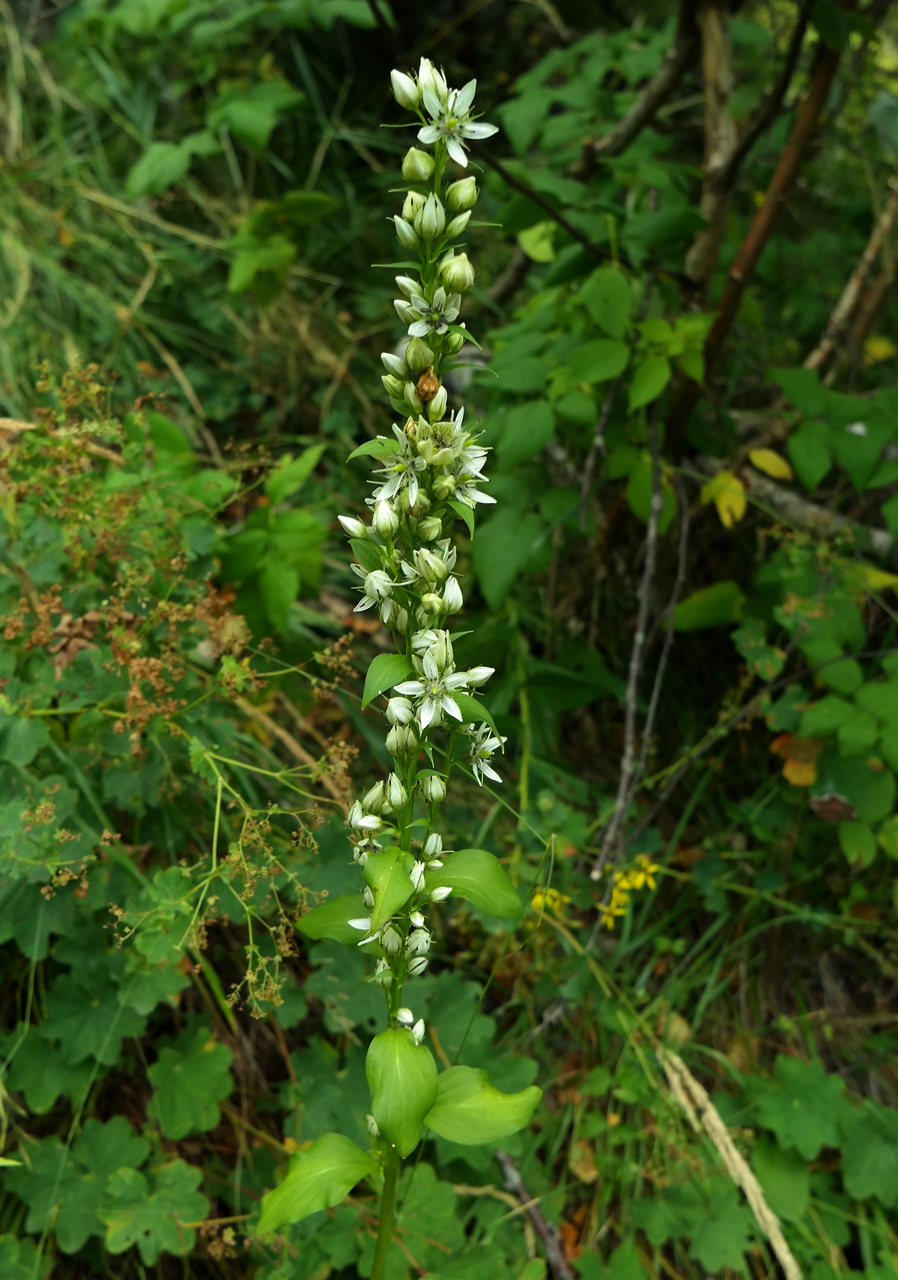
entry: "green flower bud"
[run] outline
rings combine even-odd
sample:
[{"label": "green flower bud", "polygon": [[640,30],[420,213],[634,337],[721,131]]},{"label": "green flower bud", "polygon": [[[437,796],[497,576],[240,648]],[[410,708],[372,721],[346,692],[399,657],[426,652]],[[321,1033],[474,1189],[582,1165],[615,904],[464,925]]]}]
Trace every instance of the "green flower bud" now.
[{"label": "green flower bud", "polygon": [[[393,217],[397,237],[402,247],[408,249],[416,249],[419,244],[419,238],[413,227],[405,217]],[[405,205],[402,210],[405,214]]]},{"label": "green flower bud", "polygon": [[462,333],[453,332],[446,336],[444,340],[444,344],[449,355],[456,355],[461,349],[465,342],[465,337]]},{"label": "green flower bud", "polygon": [[443,603],[441,597],[435,593],[431,592],[423,595],[421,599],[421,608],[424,613],[431,616],[438,616],[443,610]]},{"label": "green flower bud", "polygon": [[[427,182],[433,173],[435,165],[433,157],[427,153],[412,147],[407,153],[403,160],[401,169],[403,177],[412,182]],[[460,206],[460,208],[466,208],[471,206]]]},{"label": "green flower bud", "polygon": [[415,229],[424,240],[432,240],[441,235],[446,224],[445,210],[442,204],[435,195],[431,194],[427,198],[423,208],[415,217],[414,222]]},{"label": "green flower bud", "polygon": [[446,192],[446,202],[449,209],[455,213],[472,210],[480,194],[473,175],[454,182],[449,186]]},{"label": "green flower bud", "polygon": [[406,725],[395,725],[388,733],[386,739],[386,748],[395,759],[414,754],[418,748],[418,742],[417,735],[414,729]]},{"label": "green flower bud", "polygon": [[416,372],[427,368],[434,363],[434,353],[422,339],[416,337],[410,340],[405,351],[405,360],[409,368]]},{"label": "green flower bud", "polygon": [[409,111],[416,111],[421,101],[421,91],[419,87],[411,77],[397,70],[390,70],[391,85],[394,96],[399,105]]},{"label": "green flower bud", "polygon": [[372,522],[372,526],[377,534],[386,540],[393,538],[399,527],[399,519],[389,502],[385,500],[380,500],[375,503]]},{"label": "green flower bud", "polygon": [[414,294],[420,294],[422,289],[420,282],[409,277],[400,276],[395,278],[395,282],[402,292],[409,298]]},{"label": "green flower bud", "polygon": [[468,293],[473,286],[475,275],[473,268],[466,254],[462,253],[456,256],[450,256],[444,259],[440,271],[441,280],[444,286],[452,293]]},{"label": "green flower bud", "polygon": [[456,487],[456,478],[450,474],[444,474],[436,477],[433,484],[433,492],[436,498],[441,501],[445,501],[455,496]]},{"label": "green flower bud", "polygon": [[417,532],[421,539],[428,542],[437,540],[442,534],[442,522],[440,518],[436,516],[428,516],[418,521],[417,528]]},{"label": "green flower bud", "polygon": [[448,398],[445,386],[441,385],[436,393],[427,405],[427,412],[430,422],[436,422],[442,421],[445,413]]},{"label": "green flower bud", "polygon": [[382,363],[389,373],[401,379],[407,378],[409,371],[405,361],[391,353],[382,353],[380,358]]},{"label": "green flower bud", "polygon": [[469,210],[459,214],[451,220],[445,229],[445,234],[447,239],[451,239],[461,235],[467,225],[471,215]]},{"label": "green flower bud", "polygon": [[402,380],[392,375],[384,375],[381,379],[383,385],[388,395],[392,399],[402,399],[404,391],[404,384]]},{"label": "green flower bud", "polygon": [[414,190],[407,193],[404,201],[402,211],[402,218],[411,223],[423,208],[426,202],[424,196]]}]

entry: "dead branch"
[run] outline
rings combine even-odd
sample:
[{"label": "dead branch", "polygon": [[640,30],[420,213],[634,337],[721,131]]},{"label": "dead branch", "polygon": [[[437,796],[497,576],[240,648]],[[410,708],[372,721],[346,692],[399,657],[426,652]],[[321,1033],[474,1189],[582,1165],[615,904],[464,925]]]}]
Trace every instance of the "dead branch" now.
[{"label": "dead branch", "polygon": [[[819,126],[822,110],[840,59],[840,53],[821,45],[814,60],[807,92],[799,106],[795,122],[761,206],[754,218],[729,273],[713,325],[706,342],[704,355],[706,376],[712,372],[739,308],[745,288],[750,280],[762,251],[771,235],[780,210]],[[667,428],[669,441],[676,442],[682,439],[687,419],[703,391],[697,382],[683,378],[668,415]]]},{"label": "dead branch", "polygon": [[537,1201],[528,1191],[516,1164],[507,1154],[497,1150],[494,1154],[503,1171],[506,1189],[521,1202],[543,1242],[546,1252],[546,1259],[553,1274],[560,1280],[574,1280],[574,1276],[565,1259],[557,1231],[553,1224],[548,1223],[537,1207]]},{"label": "dead branch", "polygon": [[898,245],[896,245],[886,263],[885,268],[870,287],[863,289],[857,305],[856,316],[842,354],[825,379],[826,385],[830,385],[845,368],[856,364],[862,353],[867,339],[876,321],[886,304],[890,290],[898,274]]},{"label": "dead branch", "polygon": [[569,176],[580,178],[587,176],[599,160],[619,156],[650,122],[658,110],[670,96],[695,60],[699,50],[699,36],[695,18],[699,0],[681,0],[674,40],[658,72],[647,84],[637,100],[619,123],[603,137],[585,144],[580,157],[568,169]]},{"label": "dead branch", "polygon": [[858,306],[868,277],[898,219],[898,175],[890,181],[891,193],[883,211],[872,231],[866,247],[827,323],[825,330],[817,345],[803,363],[806,369],[819,369],[830,356]]}]

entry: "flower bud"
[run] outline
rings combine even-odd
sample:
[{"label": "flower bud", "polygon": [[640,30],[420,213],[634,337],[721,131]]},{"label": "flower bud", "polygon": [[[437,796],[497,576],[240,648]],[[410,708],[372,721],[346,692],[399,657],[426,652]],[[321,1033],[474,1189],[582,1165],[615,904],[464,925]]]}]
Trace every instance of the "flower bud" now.
[{"label": "flower bud", "polygon": [[435,240],[443,231],[446,224],[445,211],[443,205],[434,194],[430,194],[427,198],[424,206],[414,218],[414,228],[424,240]]},{"label": "flower bud", "polygon": [[422,928],[425,924],[425,919],[423,915],[420,911],[416,910],[410,913],[409,920],[410,924],[415,928]]},{"label": "flower bud", "polygon": [[[416,384],[412,382],[404,383],[403,396],[405,403],[414,414],[420,410],[421,404],[417,397]],[[400,501],[400,505],[404,505],[407,510],[407,489],[401,489],[399,497]]]},{"label": "flower bud", "polygon": [[431,934],[425,929],[418,928],[412,931],[409,935],[406,948],[407,954],[416,955],[424,955],[429,951],[431,944]]},{"label": "flower bud", "polygon": [[[426,969],[428,965],[428,959],[422,955],[418,955],[411,960],[408,966],[408,976],[420,976]],[[423,1026],[422,1028],[422,1039],[423,1037]]]},{"label": "flower bud", "polygon": [[453,182],[446,190],[446,202],[449,209],[454,213],[472,210],[480,194],[473,175]]},{"label": "flower bud", "polygon": [[418,780],[418,787],[422,798],[429,803],[439,803],[445,798],[446,792],[445,780],[439,775],[428,775]]},{"label": "flower bud", "polygon": [[407,364],[404,360],[392,353],[382,353],[380,358],[382,363],[389,373],[398,378],[403,379],[407,377],[409,372]]},{"label": "flower bud", "polygon": [[338,520],[346,533],[350,538],[364,540],[368,538],[368,531],[363,522],[354,517],[338,516]]},{"label": "flower bud", "polygon": [[392,629],[398,634],[403,636],[407,634],[409,626],[409,619],[407,609],[400,607],[393,623]]},{"label": "flower bud", "polygon": [[422,862],[416,861],[410,871],[409,875],[416,892],[420,892],[424,884],[425,866]]},{"label": "flower bud", "polygon": [[[411,1035],[416,1045],[420,1045],[424,1039],[425,1033],[425,1025],[423,1019],[419,1019],[411,1029]],[[420,973],[422,969],[418,968],[415,972]],[[413,970],[410,964],[409,973]]]},{"label": "flower bud", "polygon": [[413,555],[414,564],[420,576],[432,587],[437,586],[445,581],[448,573],[448,567],[441,558],[426,548],[417,548]]},{"label": "flower bud", "polygon": [[425,616],[436,616],[440,614],[444,611],[444,606],[441,597],[435,593],[429,592],[422,596],[421,603],[421,610]]},{"label": "flower bud", "polygon": [[422,851],[422,855],[425,860],[430,860],[434,858],[438,858],[442,853],[443,845],[441,836],[437,832],[432,832],[426,839]]},{"label": "flower bud", "polygon": [[471,216],[470,209],[455,216],[448,224],[445,228],[445,235],[448,240],[460,236],[466,227]]},{"label": "flower bud", "polygon": [[[439,386],[437,391],[427,405],[427,411],[428,417],[431,422],[438,422],[442,421],[445,413],[448,398],[445,386]],[[419,398],[424,399],[420,395],[419,389]]]},{"label": "flower bud", "polygon": [[[394,224],[397,237],[403,248],[410,249],[416,249],[419,244],[419,239],[417,234],[408,220],[404,217],[397,217],[392,218]],[[403,213],[405,213],[405,206],[403,206]]]},{"label": "flower bud", "polygon": [[402,808],[408,800],[408,792],[396,773],[390,773],[385,784],[385,790],[386,804],[389,811],[394,812]]},{"label": "flower bud", "polygon": [[365,1118],[367,1131],[369,1136],[374,1139],[378,1138],[380,1135],[380,1131],[376,1121],[372,1114],[367,1114]]},{"label": "flower bud", "polygon": [[383,988],[387,988],[392,985],[393,979],[393,975],[387,960],[382,958],[377,961],[375,968],[374,981]]},{"label": "flower bud", "polygon": [[384,950],[388,955],[398,953],[402,946],[402,940],[396,929],[391,926],[387,926],[382,932],[380,936],[380,943]]},{"label": "flower bud", "polygon": [[405,351],[405,359],[410,369],[416,372],[433,366],[434,354],[432,350],[421,338],[415,337],[410,340]]},{"label": "flower bud", "polygon": [[448,354],[453,355],[458,354],[466,341],[464,333],[452,332],[445,337],[444,344]]},{"label": "flower bud", "polygon": [[454,669],[454,653],[450,633],[446,630],[442,629],[435,632],[437,638],[427,651],[432,657],[440,673],[444,674]]},{"label": "flower bud", "polygon": [[404,299],[394,299],[393,305],[396,312],[403,324],[408,325],[414,322],[417,314],[409,301]]},{"label": "flower bud", "polygon": [[385,713],[388,721],[391,725],[408,725],[414,720],[414,706],[408,698],[401,696],[394,696],[388,701]]},{"label": "flower bud", "polygon": [[406,1007],[398,1009],[395,1016],[397,1022],[402,1026],[411,1027],[415,1020],[414,1015],[410,1009]]},{"label": "flower bud", "polygon": [[381,499],[375,503],[372,521],[372,526],[377,534],[382,538],[386,540],[392,539],[399,527],[399,520],[389,501]]},{"label": "flower bud", "polygon": [[475,276],[473,268],[466,254],[462,254],[444,259],[440,272],[441,281],[447,289],[454,293],[468,293],[473,286]]},{"label": "flower bud", "polygon": [[443,589],[443,610],[450,614],[458,612],[463,607],[463,596],[457,578],[453,577],[449,577],[445,583]]},{"label": "flower bud", "polygon": [[411,111],[417,111],[421,100],[421,89],[411,77],[397,70],[391,70],[390,74],[392,91],[398,104],[405,109]]},{"label": "flower bud", "polygon": [[435,903],[444,901],[450,896],[452,891],[451,887],[443,886],[434,889],[430,895],[430,900]]},{"label": "flower bud", "polygon": [[422,286],[419,281],[407,276],[399,276],[395,278],[395,282],[401,291],[409,298],[416,294],[420,294]]},{"label": "flower bud", "polygon": [[433,484],[433,492],[437,499],[441,501],[445,501],[455,496],[456,488],[456,478],[450,474],[444,474],[436,477]]},{"label": "flower bud", "polygon": [[402,758],[414,754],[418,748],[418,740],[414,729],[410,725],[396,724],[387,732],[385,741],[388,752],[395,758]]},{"label": "flower bud", "polygon": [[364,810],[370,813],[381,814],[385,806],[385,792],[384,783],[380,781],[370,788],[362,798],[361,805]]},{"label": "flower bud", "polygon": [[448,100],[448,87],[444,74],[436,69],[433,63],[429,59],[423,58],[420,61],[417,78],[418,82],[418,88],[422,95],[427,89],[444,107]]},{"label": "flower bud", "polygon": [[412,182],[427,182],[433,173],[435,165],[434,159],[431,155],[416,148],[411,148],[404,157],[401,168],[402,174],[405,179]]},{"label": "flower bud", "polygon": [[392,594],[394,583],[385,570],[373,570],[364,577],[364,592],[371,600],[382,601]]},{"label": "flower bud", "polygon": [[466,672],[467,679],[469,688],[475,688],[485,684],[494,672],[495,669],[487,666],[479,666],[471,669]]},{"label": "flower bud", "polygon": [[432,366],[428,367],[420,376],[415,387],[417,399],[426,405],[437,395],[441,388],[439,380],[433,373]]},{"label": "flower bud", "polygon": [[[425,203],[425,197],[421,194],[415,191],[411,191],[407,193],[404,201],[402,211],[402,218],[408,222],[411,223],[424,207]],[[417,238],[414,245],[404,244],[404,247],[417,247]]]},{"label": "flower bud", "polygon": [[404,382],[399,378],[392,375],[382,375],[381,380],[382,384],[390,399],[403,399],[404,391]]},{"label": "flower bud", "polygon": [[441,518],[435,516],[427,516],[419,521],[417,527],[417,532],[421,539],[427,542],[433,541],[439,538],[443,531]]}]

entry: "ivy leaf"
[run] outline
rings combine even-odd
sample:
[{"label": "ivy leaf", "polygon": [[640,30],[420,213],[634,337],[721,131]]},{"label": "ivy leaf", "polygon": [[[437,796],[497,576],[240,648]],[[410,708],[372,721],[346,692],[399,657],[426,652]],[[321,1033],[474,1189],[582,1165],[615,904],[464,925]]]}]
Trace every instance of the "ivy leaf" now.
[{"label": "ivy leaf", "polygon": [[279,1186],[263,1196],[258,1232],[263,1234],[301,1220],[320,1210],[337,1207],[359,1181],[377,1173],[378,1167],[374,1160],[349,1139],[338,1133],[326,1133],[310,1147],[292,1158],[287,1176]]},{"label": "ivy leaf", "polygon": [[179,1159],[155,1169],[149,1178],[133,1168],[121,1167],[109,1178],[106,1199],[98,1215],[106,1227],[105,1242],[111,1253],[122,1253],[136,1244],[144,1265],[154,1266],[163,1252],[183,1256],[193,1251],[196,1235],[195,1223],[203,1222],[209,1211],[209,1200],[195,1189],[203,1176],[201,1170]]},{"label": "ivy leaf", "polygon": [[839,1120],[846,1112],[848,1105],[843,1096],[844,1083],[840,1076],[827,1074],[818,1062],[806,1061],[779,1054],[775,1065],[774,1080],[752,1080],[747,1086],[754,1100],[760,1123],[773,1132],[781,1146],[794,1148],[806,1160],[814,1160],[824,1147],[839,1145]]},{"label": "ivy leaf", "polygon": [[387,691],[408,678],[413,674],[410,662],[403,654],[380,654],[373,659],[367,671],[361,705],[363,709],[379,694]]},{"label": "ivy leaf", "polygon": [[440,886],[450,886],[456,895],[468,901],[479,910],[493,918],[507,920],[516,919],[523,915],[523,905],[506,872],[499,861],[487,851],[478,849],[460,850],[446,858],[442,868],[425,872],[425,885],[428,891]]},{"label": "ivy leaf", "polygon": [[162,1048],[157,1062],[149,1068],[147,1074],[156,1091],[150,1103],[149,1113],[160,1125],[165,1136],[171,1139],[180,1139],[190,1133],[206,1131],[214,1127],[220,1117],[218,1102],[230,1094],[233,1084],[230,1069],[232,1055],[227,1047],[216,1042],[210,1029],[201,1025],[182,1033],[172,1046]]},{"label": "ivy leaf", "polygon": [[405,1159],[418,1144],[422,1122],[437,1100],[437,1067],[432,1054],[426,1046],[416,1044],[410,1031],[402,1028],[391,1028],[374,1037],[369,1047],[366,1059],[366,1076],[371,1094],[371,1112],[380,1130]]},{"label": "ivy leaf", "polygon": [[722,470],[703,486],[700,492],[700,501],[704,504],[714,503],[722,524],[728,528],[741,521],[746,512],[747,504],[744,483],[730,471]]},{"label": "ivy leaf", "polygon": [[462,1065],[452,1067],[442,1072],[438,1078],[436,1102],[425,1118],[425,1124],[442,1137],[462,1145],[473,1145],[495,1142],[517,1132],[528,1124],[543,1092],[534,1085],[513,1094],[502,1093],[493,1086],[485,1070]]}]

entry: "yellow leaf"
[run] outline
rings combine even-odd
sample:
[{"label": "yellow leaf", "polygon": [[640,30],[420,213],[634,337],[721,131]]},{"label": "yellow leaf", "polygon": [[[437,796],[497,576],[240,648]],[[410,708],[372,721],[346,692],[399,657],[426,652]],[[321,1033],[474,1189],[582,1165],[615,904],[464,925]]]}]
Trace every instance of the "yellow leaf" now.
[{"label": "yellow leaf", "polygon": [[867,564],[856,565],[857,574],[864,586],[871,591],[887,589],[898,591],[898,575],[886,571]]},{"label": "yellow leaf", "polygon": [[792,480],[794,473],[788,461],[773,450],[763,448],[750,451],[748,456],[752,464],[760,471],[775,479]]},{"label": "yellow leaf", "polygon": [[701,488],[700,500],[705,504],[713,502],[724,527],[729,528],[742,519],[747,509],[744,484],[731,471],[723,470]]},{"label": "yellow leaf", "polygon": [[814,760],[804,761],[793,758],[788,758],[783,768],[783,776],[793,785],[799,787],[810,786],[817,780],[817,767]]},{"label": "yellow leaf", "polygon": [[891,358],[898,354],[898,349],[891,340],[883,336],[873,336],[867,339],[863,349],[863,361],[866,367]]}]

